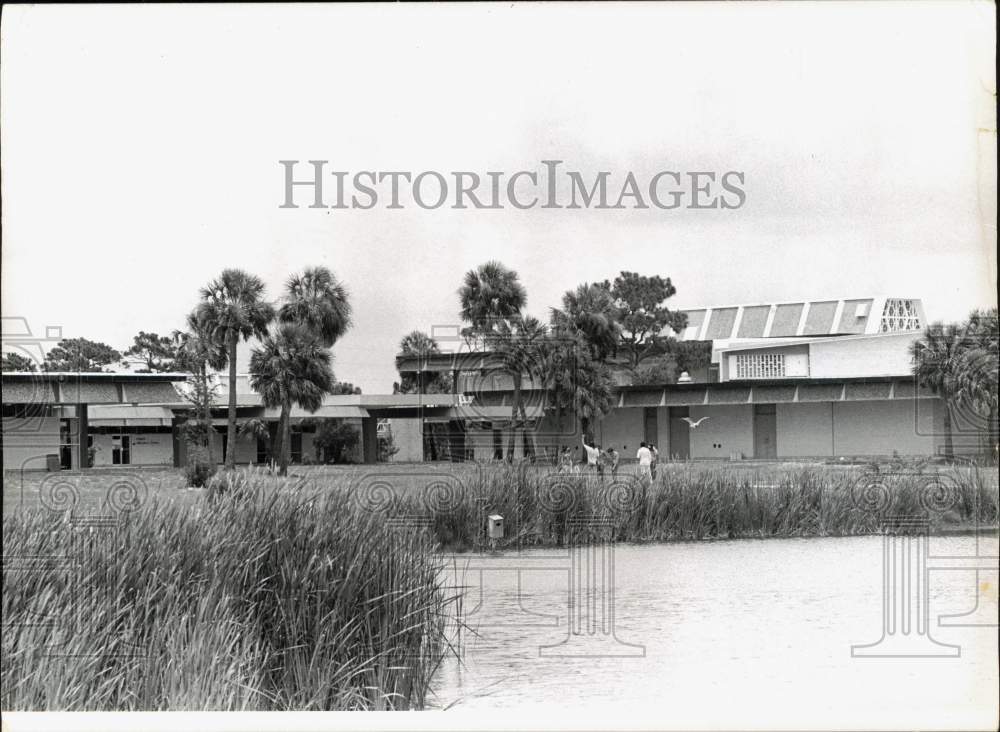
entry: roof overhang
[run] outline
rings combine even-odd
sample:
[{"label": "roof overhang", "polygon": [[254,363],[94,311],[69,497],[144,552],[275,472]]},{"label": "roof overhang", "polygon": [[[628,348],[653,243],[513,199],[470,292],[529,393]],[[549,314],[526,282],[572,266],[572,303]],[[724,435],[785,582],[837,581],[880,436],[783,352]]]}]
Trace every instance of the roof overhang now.
[{"label": "roof overhang", "polygon": [[913,377],[866,377],[853,379],[793,379],[732,381],[713,383],[635,386],[619,387],[616,408],[645,407],[795,403],[880,401],[936,397],[928,390],[917,388]]},{"label": "roof overhang", "polygon": [[148,404],[177,402],[178,394],[172,383],[187,380],[187,374],[149,374],[86,372],[2,372],[2,399],[5,404],[61,405],[78,404]]}]

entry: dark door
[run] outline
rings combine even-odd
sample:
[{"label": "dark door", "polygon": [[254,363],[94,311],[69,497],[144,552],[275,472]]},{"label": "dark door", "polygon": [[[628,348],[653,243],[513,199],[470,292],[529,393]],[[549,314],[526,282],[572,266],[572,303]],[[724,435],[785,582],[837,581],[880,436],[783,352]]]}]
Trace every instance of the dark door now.
[{"label": "dark door", "polygon": [[130,435],[112,435],[112,465],[130,465]]},{"label": "dark door", "polygon": [[772,404],[759,404],[754,406],[754,457],[758,459],[776,459],[777,455],[776,442],[776,406]]},{"label": "dark door", "polygon": [[658,441],[657,408],[653,407],[646,407],[644,410],[644,441],[649,445],[657,445]]},{"label": "dark door", "polygon": [[669,407],[669,454],[672,459],[690,459],[690,425],[683,419],[689,416],[689,407]]},{"label": "dark door", "polygon": [[72,469],[72,446],[71,427],[70,420],[66,419],[60,419],[60,465],[61,469],[66,470]]}]

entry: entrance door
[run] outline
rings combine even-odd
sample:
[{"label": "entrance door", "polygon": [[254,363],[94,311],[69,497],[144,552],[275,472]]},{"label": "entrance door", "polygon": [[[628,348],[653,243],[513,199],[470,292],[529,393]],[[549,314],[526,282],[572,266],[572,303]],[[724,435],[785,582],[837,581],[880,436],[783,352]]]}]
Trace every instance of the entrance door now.
[{"label": "entrance door", "polygon": [[776,459],[777,455],[776,434],[776,404],[757,404],[754,408],[754,457],[758,459]]},{"label": "entrance door", "polygon": [[60,468],[64,470],[68,470],[72,469],[72,439],[71,424],[69,419],[60,419]]},{"label": "entrance door", "polygon": [[112,465],[126,465],[130,464],[130,435],[112,435]]},{"label": "entrance door", "polygon": [[689,416],[689,407],[669,407],[669,450],[671,459],[690,459],[690,425],[683,419]]},{"label": "entrance door", "polygon": [[655,407],[646,407],[644,410],[644,441],[649,445],[657,445],[658,441],[657,410]]}]

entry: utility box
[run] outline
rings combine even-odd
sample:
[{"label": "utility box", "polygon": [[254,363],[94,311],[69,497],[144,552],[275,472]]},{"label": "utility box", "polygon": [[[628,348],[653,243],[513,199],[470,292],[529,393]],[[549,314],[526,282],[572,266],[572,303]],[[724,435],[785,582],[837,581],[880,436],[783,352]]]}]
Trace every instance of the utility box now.
[{"label": "utility box", "polygon": [[492,540],[501,539],[504,537],[504,518],[500,515],[494,514],[488,516],[488,538]]}]

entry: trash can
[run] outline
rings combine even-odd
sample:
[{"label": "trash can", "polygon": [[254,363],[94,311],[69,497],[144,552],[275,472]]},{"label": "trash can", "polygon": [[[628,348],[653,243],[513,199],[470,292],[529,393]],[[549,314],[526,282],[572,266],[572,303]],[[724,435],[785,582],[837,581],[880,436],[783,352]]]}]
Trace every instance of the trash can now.
[{"label": "trash can", "polygon": [[61,470],[61,465],[60,456],[57,454],[46,454],[46,468],[47,472],[55,472]]}]

